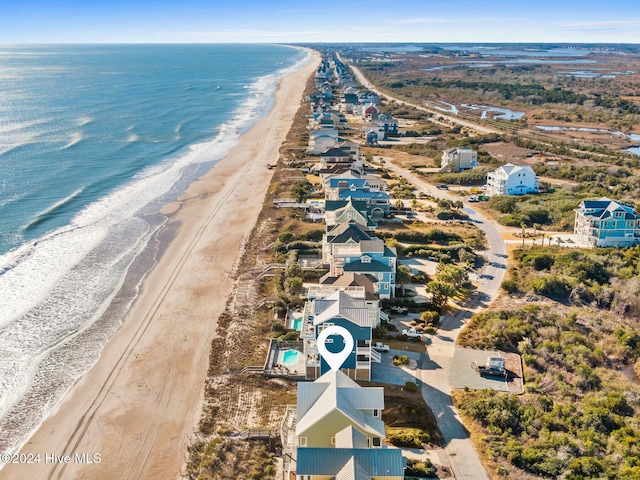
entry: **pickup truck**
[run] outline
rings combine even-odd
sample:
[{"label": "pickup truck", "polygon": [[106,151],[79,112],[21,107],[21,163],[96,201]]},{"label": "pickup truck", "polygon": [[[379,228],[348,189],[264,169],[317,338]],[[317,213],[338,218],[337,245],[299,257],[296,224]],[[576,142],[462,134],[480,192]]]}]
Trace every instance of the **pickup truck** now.
[{"label": "pickup truck", "polygon": [[376,342],[373,346],[372,348],[377,351],[380,352],[388,352],[389,350],[389,346],[380,342]]},{"label": "pickup truck", "polygon": [[411,329],[406,329],[402,330],[402,335],[407,337],[410,338],[418,338],[422,337],[422,332],[418,332],[413,328],[409,328]]}]

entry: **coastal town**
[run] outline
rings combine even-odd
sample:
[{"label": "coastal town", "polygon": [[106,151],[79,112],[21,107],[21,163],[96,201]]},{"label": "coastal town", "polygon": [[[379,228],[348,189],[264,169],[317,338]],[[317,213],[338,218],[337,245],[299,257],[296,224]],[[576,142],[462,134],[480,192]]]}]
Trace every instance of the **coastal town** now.
[{"label": "coastal town", "polygon": [[[278,478],[305,480],[319,479],[484,478],[536,478],[568,472],[570,478],[583,478],[588,468],[605,469],[608,460],[598,453],[597,467],[587,467],[581,438],[561,440],[575,452],[552,462],[544,452],[533,458],[533,446],[520,447],[517,453],[486,455],[487,444],[512,449],[508,434],[527,430],[510,409],[521,409],[518,398],[540,394],[549,401],[558,381],[546,376],[545,359],[558,366],[562,361],[549,353],[550,337],[573,335],[580,348],[602,349],[611,320],[602,320],[599,330],[583,316],[597,307],[582,284],[571,285],[553,269],[553,264],[599,265],[598,247],[612,247],[621,252],[640,244],[640,221],[633,205],[603,196],[568,200],[574,230],[558,228],[538,210],[519,221],[503,219],[521,204],[550,196],[554,184],[533,169],[527,153],[519,160],[497,162],[477,147],[505,140],[479,124],[442,116],[364,85],[362,72],[338,52],[326,48],[280,155],[260,220],[244,247],[243,264],[225,315],[226,341],[214,339],[201,440],[190,448],[188,478],[220,478],[218,470],[240,441],[268,445],[273,457],[263,451],[261,468]],[[610,349],[598,358],[577,359],[566,375],[578,386],[580,374],[622,370],[634,354]],[[632,418],[639,388],[622,373],[602,398],[618,398],[626,407],[616,413],[620,427]],[[236,323],[246,315],[259,318],[260,338],[245,339],[243,360],[229,358],[228,341],[243,334]],[[323,330],[339,326],[354,340],[337,369],[328,364],[319,336],[330,353],[346,348],[339,336],[322,337]],[[430,166],[423,156],[405,153],[434,141],[434,130],[453,132]],[[618,326],[617,335],[632,335],[633,321]],[[258,415],[252,395],[271,407]],[[545,328],[544,339],[534,333],[534,328]],[[538,405],[539,415],[555,410]],[[510,415],[501,421],[488,415]],[[578,387],[588,397],[590,387]],[[547,431],[546,442],[555,436]]]},{"label": "coastal town", "polygon": [[[123,94],[122,102],[141,116],[124,130],[118,121],[103,121],[103,105],[89,89],[84,98],[98,110],[91,118],[73,114],[73,135],[56,144],[45,134],[35,143],[60,161],[74,160],[96,174],[123,181],[92,200],[95,182],[88,178],[61,200],[54,194],[17,235],[34,234],[1,269],[11,320],[0,328],[3,367],[0,427],[0,479],[135,478],[333,480],[432,479],[640,479],[640,202],[640,51],[636,45],[532,44],[298,44],[292,45],[219,45],[66,47],[50,57],[48,45],[4,51],[31,73],[53,58],[89,64],[88,70],[65,70],[72,85],[85,85],[93,76]],[[125,176],[102,143],[114,127],[117,147],[139,152]],[[137,76],[128,87],[119,75],[103,75],[109,61],[126,71]],[[225,81],[212,80],[231,59],[240,63]],[[14,189],[40,187],[19,171]],[[22,143],[2,158],[27,159]],[[140,106],[165,101],[158,118]],[[144,127],[167,128],[163,134],[137,135]],[[58,185],[66,185],[71,167],[62,170]],[[115,118],[121,119],[121,100],[114,96]],[[39,90],[40,81],[29,74],[23,79]],[[66,95],[51,96],[67,105]]]}]

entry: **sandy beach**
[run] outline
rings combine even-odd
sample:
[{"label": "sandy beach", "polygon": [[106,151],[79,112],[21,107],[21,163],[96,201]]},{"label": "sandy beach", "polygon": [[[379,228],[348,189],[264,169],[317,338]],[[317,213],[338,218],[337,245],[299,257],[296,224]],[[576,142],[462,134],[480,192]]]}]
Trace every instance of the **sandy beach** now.
[{"label": "sandy beach", "polygon": [[279,149],[298,109],[306,81],[318,65],[319,56],[314,54],[313,60],[301,70],[283,79],[276,93],[275,105],[210,172],[192,184],[178,202],[164,208],[169,217],[167,229],[173,237],[158,263],[145,280],[139,296],[125,320],[122,328],[106,345],[97,364],[73,387],[62,402],[22,449],[21,454],[40,454],[39,463],[6,465],[0,472],[1,479],[170,479],[179,477],[187,449],[199,421],[210,345],[218,318],[234,285],[229,273],[240,254],[240,246],[255,224],[271,178],[267,164],[277,162]]}]

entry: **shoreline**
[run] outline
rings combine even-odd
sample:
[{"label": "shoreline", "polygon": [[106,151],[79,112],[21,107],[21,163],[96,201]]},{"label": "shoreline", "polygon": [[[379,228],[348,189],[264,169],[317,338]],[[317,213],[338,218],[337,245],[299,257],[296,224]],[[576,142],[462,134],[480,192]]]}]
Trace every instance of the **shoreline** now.
[{"label": "shoreline", "polygon": [[[267,115],[241,136],[238,143],[204,175],[192,183],[180,198],[162,208],[168,219],[159,236],[170,232],[171,241],[163,248],[159,261],[143,281],[138,297],[127,313],[122,327],[103,348],[98,362],[75,383],[65,397],[20,450],[22,454],[40,454],[40,462],[26,465],[8,464],[0,472],[0,478],[156,478],[179,477],[186,453],[200,418],[210,345],[215,333],[217,316],[223,312],[233,284],[229,274],[241,253],[240,247],[255,225],[271,176],[266,164],[277,162],[280,148],[300,104],[307,79],[315,70],[319,57],[314,51],[307,64],[297,71],[282,78],[275,94],[275,103]],[[74,454],[99,455],[100,463],[75,462]],[[45,460],[45,455],[71,456],[69,464]]]}]

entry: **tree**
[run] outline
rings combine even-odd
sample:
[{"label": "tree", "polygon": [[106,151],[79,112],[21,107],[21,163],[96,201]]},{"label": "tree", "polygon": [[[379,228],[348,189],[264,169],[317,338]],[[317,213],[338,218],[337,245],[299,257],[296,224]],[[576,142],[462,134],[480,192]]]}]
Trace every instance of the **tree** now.
[{"label": "tree", "polygon": [[410,283],[412,276],[411,271],[408,267],[404,265],[400,265],[397,269],[396,276],[396,282],[400,284],[401,288],[401,296],[405,296],[405,284]]},{"label": "tree", "polygon": [[304,289],[303,283],[301,277],[290,277],[285,280],[285,286],[286,290],[289,295],[299,295],[303,293]]},{"label": "tree", "polygon": [[455,295],[455,290],[453,286],[447,283],[440,281],[436,280],[428,283],[426,287],[427,292],[431,294],[432,298],[432,303],[435,307],[439,309],[447,305],[449,299]]},{"label": "tree", "polygon": [[401,200],[397,200],[394,204],[395,209],[399,210],[403,210],[405,207],[404,202]]},{"label": "tree", "polygon": [[438,265],[435,279],[438,281],[451,284],[456,290],[460,289],[468,280],[468,274],[465,268],[454,265],[439,263]]}]

